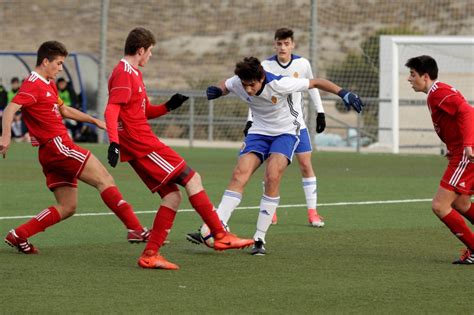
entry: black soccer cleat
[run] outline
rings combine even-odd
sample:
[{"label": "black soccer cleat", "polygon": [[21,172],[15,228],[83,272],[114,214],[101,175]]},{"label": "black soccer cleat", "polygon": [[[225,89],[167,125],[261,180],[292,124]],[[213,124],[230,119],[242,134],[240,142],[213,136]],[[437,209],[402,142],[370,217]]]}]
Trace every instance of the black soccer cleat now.
[{"label": "black soccer cleat", "polygon": [[472,265],[474,265],[474,252],[472,252],[468,249],[464,249],[462,252],[461,257],[457,260],[453,262],[453,264]]},{"label": "black soccer cleat", "polygon": [[203,242],[203,240],[201,236],[201,234],[199,231],[194,233],[189,233],[186,235],[186,239],[192,243],[198,245],[202,244]]},{"label": "black soccer cleat", "polygon": [[266,255],[266,249],[265,249],[263,240],[259,238],[259,239],[256,240],[253,247],[251,251],[251,255],[258,256],[262,256]]}]

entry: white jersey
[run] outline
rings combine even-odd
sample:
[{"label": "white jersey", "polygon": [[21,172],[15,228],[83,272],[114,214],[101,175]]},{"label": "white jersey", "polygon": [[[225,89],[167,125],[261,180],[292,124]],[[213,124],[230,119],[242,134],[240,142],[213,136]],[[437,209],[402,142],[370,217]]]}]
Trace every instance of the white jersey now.
[{"label": "white jersey", "polygon": [[[261,63],[265,70],[272,73],[285,76],[297,78],[313,79],[313,75],[310,63],[307,59],[297,55],[291,54],[291,60],[285,65],[280,63],[276,55],[273,56],[265,60]],[[313,103],[318,113],[324,113],[324,109],[322,105],[322,101],[318,89],[309,89],[308,92]],[[301,107],[301,112],[303,112],[303,101],[302,94],[300,93],[295,97],[294,102],[295,106]],[[303,116],[299,116],[299,122],[305,129],[305,124]]]},{"label": "white jersey", "polygon": [[299,116],[302,116],[301,106],[295,106],[293,99],[300,92],[308,90],[309,86],[309,79],[299,79],[275,75],[265,71],[264,87],[257,96],[249,96],[242,85],[241,81],[238,76],[234,76],[226,80],[225,85],[227,89],[237,95],[248,104],[253,114],[253,122],[252,126],[249,130],[248,134],[259,134],[271,136],[275,136],[283,134],[288,134],[299,135],[299,131],[302,127],[298,120]]}]

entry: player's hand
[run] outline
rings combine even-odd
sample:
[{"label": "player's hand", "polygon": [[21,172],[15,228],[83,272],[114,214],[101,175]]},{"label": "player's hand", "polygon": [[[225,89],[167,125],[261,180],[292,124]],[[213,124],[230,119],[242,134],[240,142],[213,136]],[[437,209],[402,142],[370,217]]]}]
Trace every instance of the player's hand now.
[{"label": "player's hand", "polygon": [[6,158],[6,154],[8,150],[10,143],[10,141],[7,141],[7,139],[0,137],[0,153],[4,159]]},{"label": "player's hand", "polygon": [[317,114],[316,123],[316,132],[318,133],[322,133],[325,129],[326,126],[325,115],[324,113],[319,113]]},{"label": "player's hand", "polygon": [[189,99],[190,98],[186,96],[179,93],[175,93],[165,104],[165,105],[168,111],[170,111],[179,108],[185,101]]},{"label": "player's hand", "polygon": [[223,95],[223,91],[218,87],[214,86],[209,86],[206,91],[207,99],[209,100],[216,99],[222,96]]},{"label": "player's hand", "polygon": [[348,91],[344,89],[341,89],[338,93],[338,94],[342,99],[347,109],[350,109],[351,106],[357,113],[361,112],[364,105],[358,95],[352,92]]},{"label": "player's hand", "polygon": [[106,128],[106,123],[103,121],[99,119],[96,119],[95,121],[95,125],[99,128],[103,130],[107,129]]},{"label": "player's hand", "polygon": [[464,147],[464,151],[465,155],[471,163],[474,163],[474,155],[473,148],[469,146],[470,147]]},{"label": "player's hand", "polygon": [[246,122],[246,125],[243,131],[245,138],[248,134],[249,129],[252,127],[253,122],[249,120],[249,121]]},{"label": "player's hand", "polygon": [[112,167],[116,167],[119,157],[119,151],[120,145],[117,143],[114,142],[110,143],[108,150],[108,162]]}]

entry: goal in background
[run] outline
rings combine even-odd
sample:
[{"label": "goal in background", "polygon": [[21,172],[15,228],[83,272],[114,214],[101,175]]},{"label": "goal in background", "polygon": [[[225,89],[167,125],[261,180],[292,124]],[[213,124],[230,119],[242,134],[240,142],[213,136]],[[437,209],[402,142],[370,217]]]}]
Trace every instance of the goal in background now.
[{"label": "goal in background", "polygon": [[433,130],[430,114],[426,106],[426,94],[414,92],[407,80],[409,71],[404,65],[409,58],[421,55],[431,55],[437,62],[439,70],[438,80],[448,83],[463,93],[467,100],[472,104],[474,99],[474,37],[452,36],[381,36],[380,41],[380,91],[379,96],[381,100],[379,104],[379,141],[376,146],[389,148],[394,153],[414,151],[419,152],[428,152],[432,151],[439,152],[445,148]]}]

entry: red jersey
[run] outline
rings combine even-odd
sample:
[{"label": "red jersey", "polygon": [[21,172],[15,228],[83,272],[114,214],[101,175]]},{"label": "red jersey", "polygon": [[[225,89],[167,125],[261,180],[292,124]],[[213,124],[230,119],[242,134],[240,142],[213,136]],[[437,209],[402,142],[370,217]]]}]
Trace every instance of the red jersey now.
[{"label": "red jersey", "polygon": [[62,120],[62,116],[59,111],[59,105],[58,96],[57,87],[53,81],[49,81],[37,74],[34,70],[24,81],[15,97],[14,97],[11,102],[21,105],[22,116],[31,136],[31,142],[33,146],[41,145],[53,138],[60,135],[67,134],[67,130]]},{"label": "red jersey", "polygon": [[474,108],[472,108],[462,94],[454,88],[447,84],[437,81],[432,86],[428,92],[427,101],[435,130],[440,138],[446,145],[449,152],[453,155],[462,155],[465,147],[470,146],[474,147]]},{"label": "red jersey", "polygon": [[123,58],[115,67],[109,79],[108,87],[109,93],[108,104],[120,104],[120,112],[118,120],[118,132],[120,144],[120,153],[121,161],[128,161],[145,156],[158,148],[164,146],[153,132],[148,122],[146,111],[151,106],[147,95],[146,90],[140,70],[133,67]]}]

